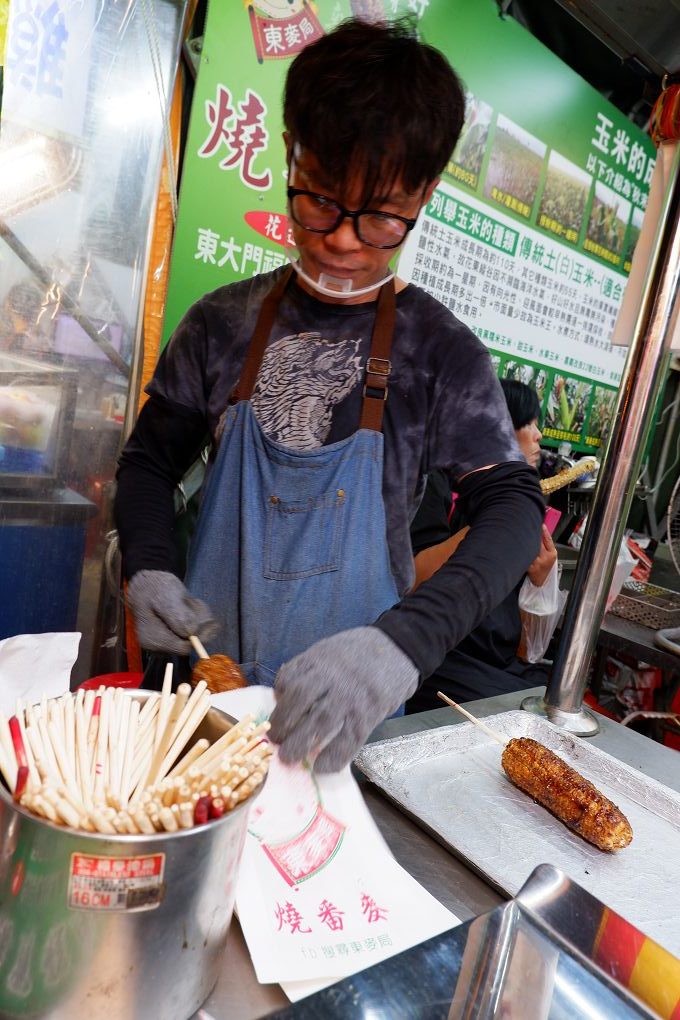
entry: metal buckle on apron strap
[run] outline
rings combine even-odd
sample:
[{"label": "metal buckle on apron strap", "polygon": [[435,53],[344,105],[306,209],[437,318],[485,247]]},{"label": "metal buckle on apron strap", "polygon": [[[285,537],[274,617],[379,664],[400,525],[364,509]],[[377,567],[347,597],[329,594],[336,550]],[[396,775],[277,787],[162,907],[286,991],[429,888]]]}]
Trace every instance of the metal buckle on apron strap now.
[{"label": "metal buckle on apron strap", "polygon": [[387,399],[388,379],[391,372],[391,361],[381,358],[373,357],[369,357],[366,364],[366,368],[365,381],[363,389],[363,397],[368,396],[385,401]]}]

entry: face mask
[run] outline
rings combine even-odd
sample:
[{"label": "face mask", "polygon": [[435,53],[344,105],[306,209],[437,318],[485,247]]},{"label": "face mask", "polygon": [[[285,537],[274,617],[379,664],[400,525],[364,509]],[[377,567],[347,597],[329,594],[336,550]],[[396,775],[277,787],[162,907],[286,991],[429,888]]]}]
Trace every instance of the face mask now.
[{"label": "face mask", "polygon": [[343,278],[336,278],[325,273],[319,275],[318,280],[314,280],[302,267],[300,258],[295,258],[291,250],[286,247],[286,257],[298,275],[312,288],[323,295],[342,300],[365,295],[375,291],[394,278],[394,273],[390,272],[382,279],[366,287],[355,289],[351,279]]}]

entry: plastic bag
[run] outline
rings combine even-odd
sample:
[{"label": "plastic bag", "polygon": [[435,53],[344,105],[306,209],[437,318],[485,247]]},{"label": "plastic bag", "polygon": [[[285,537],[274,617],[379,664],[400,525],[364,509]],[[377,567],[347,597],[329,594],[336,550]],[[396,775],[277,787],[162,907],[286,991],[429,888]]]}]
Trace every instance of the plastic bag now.
[{"label": "plastic bag", "polygon": [[614,572],[610,589],[607,599],[606,608],[606,612],[610,609],[612,604],[619,594],[625,581],[628,579],[637,563],[636,559],[629,550],[625,537],[622,541]]},{"label": "plastic bag", "polygon": [[[629,578],[634,569],[638,565],[638,561],[631,551],[626,536],[621,543],[606,604],[606,612],[610,609],[612,604],[619,594],[625,581]],[[576,549],[580,549],[587,519],[586,515],[569,538],[569,545]]]},{"label": "plastic bag", "polygon": [[559,576],[558,565],[556,561],[543,585],[538,588],[526,577],[520,590],[518,600],[523,633],[522,649],[524,658],[532,664],[542,659],[547,649],[564,606],[568,592],[559,590]]}]

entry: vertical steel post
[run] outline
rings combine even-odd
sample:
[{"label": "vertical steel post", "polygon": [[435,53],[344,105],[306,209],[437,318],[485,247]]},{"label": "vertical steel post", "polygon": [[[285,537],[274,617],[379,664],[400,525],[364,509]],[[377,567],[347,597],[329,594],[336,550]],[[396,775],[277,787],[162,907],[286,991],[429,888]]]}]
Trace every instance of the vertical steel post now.
[{"label": "vertical steel post", "polygon": [[574,733],[585,736],[597,733],[599,728],[595,715],[582,707],[588,667],[596,643],[609,589],[661,383],[680,302],[678,298],[680,279],[680,143],[676,143],[669,181],[664,198],[653,249],[648,266],[632,342],[625,364],[610,436],[599,473],[572,587],[566,606],[561,634],[550,680],[544,696],[524,699],[523,708],[546,716],[553,722]]}]

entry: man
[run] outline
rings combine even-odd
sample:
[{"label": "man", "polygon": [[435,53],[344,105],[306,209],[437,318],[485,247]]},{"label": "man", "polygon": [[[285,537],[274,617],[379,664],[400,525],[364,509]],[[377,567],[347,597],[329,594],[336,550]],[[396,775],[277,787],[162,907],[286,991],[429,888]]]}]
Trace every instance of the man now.
[{"label": "man", "polygon": [[[289,67],[284,94],[289,211],[298,254],[291,266],[219,289],[192,306],[175,333],[148,388],[150,397],[121,458],[116,511],[132,605],[142,646],[186,655],[189,635],[208,636],[213,616],[219,629],[208,647],[238,659],[252,682],[275,684],[277,699],[270,734],[287,762],[314,755],[317,770],[334,771],[348,763],[376,724],[399,708],[420,682],[517,582],[537,553],[543,506],[535,474],[520,457],[504,400],[484,346],[447,309],[419,289],[394,279],[389,266],[438,181],[463,124],[464,102],[460,83],[441,54],[416,40],[406,27],[349,21],[301,52]],[[415,576],[408,532],[428,470],[448,469],[475,529],[468,546],[416,592],[408,595]],[[213,451],[184,587],[173,573],[173,490],[208,434]]]}]

